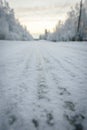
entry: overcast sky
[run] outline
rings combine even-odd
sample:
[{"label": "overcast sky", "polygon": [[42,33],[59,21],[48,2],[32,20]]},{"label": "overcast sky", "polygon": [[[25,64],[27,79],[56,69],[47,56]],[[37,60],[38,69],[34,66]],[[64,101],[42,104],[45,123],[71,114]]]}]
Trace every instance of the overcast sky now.
[{"label": "overcast sky", "polygon": [[76,5],[74,4],[80,2],[80,0],[8,0],[10,4],[10,6],[14,9],[16,17],[17,18],[18,18],[21,23],[22,24],[26,26],[27,28],[34,36],[44,32],[44,29],[48,28],[47,29],[52,31],[56,24],[57,24],[58,20],[63,20],[63,21],[65,20],[67,15],[67,11],[71,9],[69,8],[74,5]]}]

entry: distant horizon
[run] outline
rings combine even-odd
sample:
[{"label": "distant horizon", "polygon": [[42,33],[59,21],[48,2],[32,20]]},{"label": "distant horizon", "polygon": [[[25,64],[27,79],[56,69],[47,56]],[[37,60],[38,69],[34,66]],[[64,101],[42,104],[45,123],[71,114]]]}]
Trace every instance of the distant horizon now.
[{"label": "distant horizon", "polygon": [[77,1],[71,0],[67,1],[67,0],[62,1],[58,0],[32,0],[34,1],[30,0],[17,0],[19,1],[13,0],[6,0],[9,2],[10,6],[10,7],[14,9],[15,15],[16,17],[23,26],[26,26],[28,31],[32,34],[34,38],[38,38],[39,35],[45,32],[44,31],[46,28],[47,30],[52,32],[55,27],[57,24],[59,20],[64,21],[65,21],[67,17],[67,13],[70,9],[72,5],[73,7],[75,4],[80,2],[80,0],[75,0]]}]

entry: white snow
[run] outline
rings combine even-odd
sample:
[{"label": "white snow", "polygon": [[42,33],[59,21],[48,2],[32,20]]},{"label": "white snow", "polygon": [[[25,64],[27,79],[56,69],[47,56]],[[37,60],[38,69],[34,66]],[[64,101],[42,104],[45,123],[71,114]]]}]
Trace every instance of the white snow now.
[{"label": "white snow", "polygon": [[56,43],[45,41],[18,42],[4,41],[0,41],[0,130],[87,130],[87,42],[62,42]]}]

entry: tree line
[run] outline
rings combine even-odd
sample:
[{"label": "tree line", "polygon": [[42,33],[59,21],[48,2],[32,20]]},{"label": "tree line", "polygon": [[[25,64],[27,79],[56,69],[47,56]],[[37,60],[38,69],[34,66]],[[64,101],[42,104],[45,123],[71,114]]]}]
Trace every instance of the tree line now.
[{"label": "tree line", "polygon": [[59,41],[87,41],[87,1],[85,0],[84,4],[82,0],[80,2],[80,4],[76,4],[75,7],[71,8],[71,10],[67,13],[68,17],[64,23],[61,21],[59,21],[53,33],[48,32],[50,31],[45,30],[45,31],[44,35],[40,35],[40,37],[38,38],[52,41],[56,41],[54,42]]},{"label": "tree line", "polygon": [[9,3],[4,0],[5,1],[1,0],[0,1],[0,40],[32,40],[33,38],[29,32],[27,31],[26,27],[23,27],[22,24],[21,26],[19,22],[15,17],[14,10],[10,8]]}]

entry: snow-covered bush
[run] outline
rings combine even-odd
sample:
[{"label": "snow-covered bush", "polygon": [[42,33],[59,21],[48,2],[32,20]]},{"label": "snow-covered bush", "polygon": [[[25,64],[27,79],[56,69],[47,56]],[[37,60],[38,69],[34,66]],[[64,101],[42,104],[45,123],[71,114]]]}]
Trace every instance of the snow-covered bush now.
[{"label": "snow-covered bush", "polygon": [[0,0],[0,39],[5,40],[32,40],[33,38],[32,37],[26,29],[27,28],[22,27],[18,21],[18,19],[17,21],[14,15],[14,10],[12,9],[10,9],[9,5],[6,1]]}]

